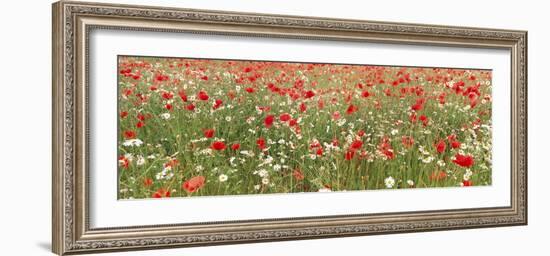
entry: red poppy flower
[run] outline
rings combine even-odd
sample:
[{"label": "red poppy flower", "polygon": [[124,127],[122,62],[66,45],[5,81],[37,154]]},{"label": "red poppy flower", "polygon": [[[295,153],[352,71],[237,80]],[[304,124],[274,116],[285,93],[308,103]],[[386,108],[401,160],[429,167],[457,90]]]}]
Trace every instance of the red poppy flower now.
[{"label": "red poppy flower", "polygon": [[144,115],[140,113],[137,114],[137,119],[139,119],[141,121],[145,121],[146,118],[145,115]]},{"label": "red poppy flower", "polygon": [[169,80],[169,77],[166,75],[158,74],[155,76],[155,80],[159,82],[165,81]]},{"label": "red poppy flower", "polygon": [[429,179],[433,181],[439,181],[444,179],[448,176],[447,175],[444,171],[435,171],[430,174]]},{"label": "red poppy flower", "polygon": [[409,119],[411,123],[416,123],[417,119],[417,117],[416,112],[415,114],[414,112],[410,114]]},{"label": "red poppy flower", "polygon": [[323,155],[323,148],[321,147],[316,150],[316,155],[321,156]]},{"label": "red poppy flower", "polygon": [[452,135],[447,136],[447,138],[449,141],[453,141],[457,139],[455,138],[458,137],[454,134],[450,134]]},{"label": "red poppy flower", "polygon": [[468,168],[472,166],[474,164],[474,160],[472,156],[467,155],[463,155],[458,153],[455,155],[455,159],[452,161],[456,164],[460,166]]},{"label": "red poppy flower", "polygon": [[362,97],[366,98],[370,96],[371,95],[369,91],[363,91],[361,95],[362,95]]},{"label": "red poppy flower", "polygon": [[338,120],[341,116],[339,112],[337,111],[333,113],[332,116],[333,120]]},{"label": "red poppy flower", "polygon": [[451,141],[451,147],[454,149],[458,148],[462,145],[461,144],[459,141],[455,140],[452,140],[454,141]]},{"label": "red poppy flower", "polygon": [[123,111],[120,113],[120,117],[123,118],[124,118],[128,116],[128,112],[127,111]]},{"label": "red poppy flower", "polygon": [[136,125],[137,128],[141,128],[145,125],[142,121],[138,121],[138,123]]},{"label": "red poppy flower", "polygon": [[201,80],[208,81],[209,77],[208,79],[208,76],[204,75],[206,76],[202,76],[201,79]]},{"label": "red poppy flower", "polygon": [[350,105],[349,105],[346,111],[347,114],[352,114],[358,110],[358,107],[352,104]]},{"label": "red poppy flower", "polygon": [[207,138],[212,138],[214,136],[215,132],[215,130],[213,129],[206,129],[204,132],[204,136]]},{"label": "red poppy flower", "polygon": [[155,193],[153,193],[152,197],[155,198],[171,197],[169,196],[171,195],[170,191],[166,190],[161,188],[162,189],[158,189]]},{"label": "red poppy flower", "polygon": [[170,104],[166,104],[165,107],[167,110],[172,110],[173,108],[174,107]]},{"label": "red poppy flower", "polygon": [[378,146],[378,149],[380,153],[384,155],[387,159],[393,159],[395,156],[389,140],[387,137],[384,137]]},{"label": "red poppy flower", "polygon": [[255,91],[256,90],[252,87],[249,87],[245,88],[245,91],[249,93],[254,93]]},{"label": "red poppy flower", "polygon": [[365,131],[364,130],[360,130],[356,133],[358,134],[356,135],[361,137],[365,135]]},{"label": "red poppy flower", "polygon": [[262,149],[262,150],[266,148],[265,145],[265,139],[261,137],[256,141],[257,146],[261,149]]},{"label": "red poppy flower", "polygon": [[314,97],[315,95],[315,93],[313,91],[309,90],[305,92],[304,97],[308,99]]},{"label": "red poppy flower", "polygon": [[413,146],[414,142],[414,141],[413,137],[407,136],[403,136],[402,139],[402,144],[407,148],[409,148]]},{"label": "red poppy flower", "polygon": [[195,105],[194,104],[190,104],[186,106],[186,109],[190,111],[194,111],[195,107]]},{"label": "red poppy flower", "polygon": [[351,150],[348,150],[345,154],[345,159],[348,160],[352,160],[355,154],[355,151]]},{"label": "red poppy flower", "polygon": [[391,160],[392,159],[395,157],[393,150],[394,149],[389,148],[391,149],[385,149],[381,151],[383,155],[387,157],[387,158]]},{"label": "red poppy flower", "polygon": [[419,111],[423,109],[424,107],[425,99],[421,98],[420,100],[419,98],[413,106],[411,106],[411,109],[415,111]]},{"label": "red poppy flower", "polygon": [[299,181],[304,179],[305,177],[303,173],[300,171],[302,170],[296,169],[293,172],[293,177],[297,180]]},{"label": "red poppy flower", "polygon": [[279,116],[280,121],[285,122],[290,120],[291,118],[290,114],[286,113],[284,113]]},{"label": "red poppy flower", "polygon": [[462,184],[464,187],[473,186],[473,182],[470,180],[464,180],[462,183]]},{"label": "red poppy flower", "polygon": [[183,189],[190,193],[196,192],[196,191],[204,186],[205,182],[205,177],[203,176],[197,176],[188,180],[183,183],[182,188]]},{"label": "red poppy flower", "polygon": [[128,130],[123,133],[125,134],[123,134],[126,139],[132,139],[136,138],[136,134],[137,135],[135,131],[129,130]]},{"label": "red poppy flower", "polygon": [[234,143],[231,147],[232,150],[239,150],[240,148],[240,144],[238,143]]},{"label": "red poppy flower", "polygon": [[223,103],[223,101],[219,99],[216,99],[214,105],[213,104],[213,109],[218,109]]},{"label": "red poppy flower", "polygon": [[172,99],[173,97],[173,93],[169,92],[163,92],[162,94],[162,98],[163,98],[167,100]]},{"label": "red poppy flower", "polygon": [[297,125],[297,120],[295,119],[291,119],[289,122],[289,126],[291,126],[292,127]]},{"label": "red poppy flower", "polygon": [[273,124],[274,120],[274,116],[272,115],[268,115],[264,120],[264,125],[268,128],[270,128]]},{"label": "red poppy flower", "polygon": [[182,100],[182,101],[187,102],[188,100],[188,98],[186,94],[183,90],[180,90],[178,93],[178,94]]},{"label": "red poppy flower", "polygon": [[350,146],[350,150],[357,150],[361,148],[363,144],[364,143],[360,140],[356,140],[352,142]]},{"label": "red poppy flower", "polygon": [[438,140],[440,141],[436,144],[436,148],[437,152],[441,154],[441,153],[445,152],[446,146],[446,144],[444,140]]},{"label": "red poppy flower", "polygon": [[208,94],[207,93],[203,91],[199,91],[199,93],[197,95],[198,98],[203,101],[207,101],[209,98]]},{"label": "red poppy flower", "polygon": [[170,159],[169,161],[164,164],[165,169],[166,168],[170,167],[171,168],[176,167],[179,163],[180,162],[176,159]]},{"label": "red poppy flower", "polygon": [[144,178],[143,185],[146,187],[148,187],[152,185],[153,184],[153,180],[150,178],[146,178],[145,180]]},{"label": "red poppy flower", "polygon": [[121,155],[118,160],[120,165],[121,166],[126,169],[128,168],[130,163],[128,159],[123,155]]},{"label": "red poppy flower", "polygon": [[306,104],[302,102],[300,105],[300,110],[301,112],[305,112],[307,109],[307,108]]},{"label": "red poppy flower", "polygon": [[225,143],[221,141],[216,141],[212,143],[211,147],[212,149],[220,151],[225,149],[226,147]]},{"label": "red poppy flower", "polygon": [[419,118],[422,122],[423,126],[427,126],[429,122],[428,116],[427,118],[425,115],[421,115]]}]

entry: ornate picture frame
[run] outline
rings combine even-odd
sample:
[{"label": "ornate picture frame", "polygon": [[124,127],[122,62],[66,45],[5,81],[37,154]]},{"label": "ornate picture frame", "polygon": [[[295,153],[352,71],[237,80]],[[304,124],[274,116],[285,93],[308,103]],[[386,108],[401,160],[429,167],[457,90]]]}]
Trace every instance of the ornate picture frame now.
[{"label": "ornate picture frame", "polygon": [[[527,31],[522,31],[350,20],[248,13],[223,12],[215,11],[61,1],[53,4],[53,107],[52,161],[53,181],[53,251],[59,255],[92,252],[243,243],[411,232],[521,225],[527,225]],[[89,32],[99,29],[134,31],[153,31],[159,34],[184,32],[208,34],[270,38],[283,38],[357,42],[371,42],[389,44],[458,47],[482,49],[502,49],[510,51],[511,118],[510,129],[510,205],[479,208],[395,212],[367,214],[336,215],[195,223],[190,224],[180,223],[157,225],[92,228],[90,224],[90,165],[89,134],[90,130],[89,105]]]}]

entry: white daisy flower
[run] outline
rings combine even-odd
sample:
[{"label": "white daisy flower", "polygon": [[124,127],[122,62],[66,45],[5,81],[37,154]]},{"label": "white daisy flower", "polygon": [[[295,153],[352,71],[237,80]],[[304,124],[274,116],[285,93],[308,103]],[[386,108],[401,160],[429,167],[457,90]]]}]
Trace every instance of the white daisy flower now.
[{"label": "white daisy flower", "polygon": [[224,182],[228,180],[228,176],[224,174],[220,174],[222,175],[219,175],[218,179],[220,182]]},{"label": "white daisy flower", "polygon": [[385,179],[384,180],[384,181],[386,188],[393,188],[393,187],[395,184],[395,179],[392,177],[390,176]]}]

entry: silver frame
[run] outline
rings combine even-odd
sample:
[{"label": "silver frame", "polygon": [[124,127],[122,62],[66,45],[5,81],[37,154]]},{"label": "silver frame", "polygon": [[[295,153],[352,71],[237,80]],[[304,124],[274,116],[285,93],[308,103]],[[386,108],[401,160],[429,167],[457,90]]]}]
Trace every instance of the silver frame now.
[{"label": "silver frame", "polygon": [[[351,20],[229,12],[61,1],[53,4],[53,104],[52,108],[53,116],[53,167],[53,251],[59,255],[120,250],[194,246],[346,236],[519,225],[527,225],[527,31],[519,31]],[[512,120],[511,124],[511,206],[505,207],[369,214],[220,222],[196,224],[175,224],[161,226],[123,227],[104,229],[93,229],[89,227],[88,201],[88,73],[88,34],[93,29],[114,29],[235,35],[274,38],[293,38],[348,41],[506,49],[511,51]]]}]

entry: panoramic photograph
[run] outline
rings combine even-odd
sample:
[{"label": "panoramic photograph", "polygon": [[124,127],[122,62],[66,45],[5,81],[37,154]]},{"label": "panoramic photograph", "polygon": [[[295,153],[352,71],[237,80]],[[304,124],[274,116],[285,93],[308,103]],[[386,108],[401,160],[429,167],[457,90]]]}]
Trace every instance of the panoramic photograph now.
[{"label": "panoramic photograph", "polygon": [[415,67],[314,63],[128,56],[118,56],[118,195],[118,199],[131,199],[313,192],[337,192],[388,189],[404,189],[487,186],[492,183],[492,123],[491,70],[445,68],[441,67]]}]

